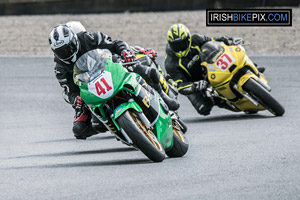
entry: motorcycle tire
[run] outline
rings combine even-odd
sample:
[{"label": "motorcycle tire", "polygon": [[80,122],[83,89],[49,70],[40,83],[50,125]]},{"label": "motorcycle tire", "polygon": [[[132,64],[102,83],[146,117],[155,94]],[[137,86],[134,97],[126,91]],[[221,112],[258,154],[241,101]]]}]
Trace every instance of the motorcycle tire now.
[{"label": "motorcycle tire", "polygon": [[149,130],[147,130],[144,124],[133,111],[128,110],[122,114],[117,120],[120,126],[127,134],[133,142],[133,144],[145,154],[148,158],[154,162],[162,162],[165,158],[165,152],[162,146],[157,139],[153,132]]},{"label": "motorcycle tire", "polygon": [[181,157],[185,155],[188,150],[189,145],[187,140],[186,139],[183,135],[181,130],[178,125],[174,124],[174,121],[173,124],[173,147],[168,151],[166,153],[170,158],[177,157]]},{"label": "motorcycle tire", "polygon": [[281,104],[272,96],[271,95],[269,91],[268,91],[256,81],[254,79],[250,78],[244,85],[243,87],[245,91],[246,91],[258,99],[259,102],[267,109],[273,114],[276,116],[281,116],[284,114],[285,110]]}]

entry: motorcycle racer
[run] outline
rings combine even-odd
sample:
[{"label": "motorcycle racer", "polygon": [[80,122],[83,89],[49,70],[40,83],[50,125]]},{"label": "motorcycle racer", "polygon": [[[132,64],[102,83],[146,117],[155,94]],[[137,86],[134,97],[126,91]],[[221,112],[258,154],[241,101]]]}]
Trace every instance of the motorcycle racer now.
[{"label": "motorcycle racer", "polygon": [[[232,44],[234,40],[241,40],[243,39],[222,36],[222,37],[211,38],[203,35],[195,34],[191,34],[189,30],[185,25],[181,24],[173,24],[169,29],[167,35],[168,44],[166,46],[165,68],[167,72],[177,85],[178,92],[186,96],[200,115],[209,115],[211,110],[214,105],[218,105],[220,107],[227,107],[222,100],[218,98],[212,98],[207,96],[205,91],[206,91],[208,84],[206,77],[207,73],[205,67],[201,67],[201,63],[200,50],[203,44],[209,41],[219,41],[223,42],[227,45]],[[259,70],[264,71],[264,68],[260,68]]]},{"label": "motorcycle racer", "polygon": [[[87,32],[80,22],[68,22],[68,23],[59,25],[53,28],[49,35],[49,41],[51,49],[54,54],[54,61],[56,64],[54,70],[59,83],[64,89],[63,94],[67,102],[71,104],[75,111],[73,126],[73,130],[74,136],[78,139],[84,139],[100,132],[105,132],[107,129],[96,117],[91,114],[91,112],[80,97],[80,91],[78,86],[73,82],[73,66],[79,57],[88,51],[95,49],[108,49],[114,54],[121,56],[124,60],[124,62],[131,62],[135,59],[135,55],[126,42],[119,40],[113,40],[105,34],[100,32]],[[150,51],[149,54],[154,55],[157,53]],[[148,76],[154,75],[153,73],[149,73]]]}]

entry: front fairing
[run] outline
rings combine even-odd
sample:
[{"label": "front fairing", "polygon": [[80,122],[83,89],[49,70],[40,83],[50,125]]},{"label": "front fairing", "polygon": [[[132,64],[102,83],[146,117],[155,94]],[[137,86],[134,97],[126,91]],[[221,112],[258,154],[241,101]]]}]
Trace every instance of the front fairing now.
[{"label": "front fairing", "polygon": [[211,85],[216,88],[231,80],[233,75],[236,71],[244,66],[245,62],[245,58],[246,54],[245,55],[244,49],[238,46],[228,46],[223,43],[220,43],[224,49],[224,52],[217,58],[215,62],[210,64],[206,62],[200,63],[207,68],[208,78]]},{"label": "front fairing", "polygon": [[[130,73],[121,65],[117,63],[108,62],[103,72],[96,78],[92,81],[88,83],[79,82],[80,92],[80,96],[84,99],[85,103],[92,106],[96,104],[100,104],[104,103],[114,97],[119,91],[123,89],[135,94],[140,86],[136,81],[137,74],[133,73]],[[130,85],[132,87],[125,87],[124,84]]]},{"label": "front fairing", "polygon": [[238,46],[234,45],[228,46],[223,43],[215,42],[216,45],[221,45],[224,51],[216,57],[213,63],[202,62],[201,64],[207,68],[207,73],[209,82],[212,87],[222,96],[230,100],[237,98],[236,94],[232,90],[230,83],[237,72],[242,69],[246,65],[255,68],[255,67],[251,60],[247,56],[243,47],[238,45]]},{"label": "front fairing", "polygon": [[[92,50],[81,56],[75,64],[74,69],[74,79],[75,83],[79,86],[80,90],[80,95],[86,104],[93,110],[97,107],[102,107],[104,103],[114,97],[118,92],[122,90],[126,90],[133,94],[137,92],[141,86],[137,83],[136,79],[139,78],[137,74],[128,72],[121,64],[117,63],[113,63],[110,56],[105,54],[102,50]],[[95,70],[97,67],[98,71]],[[103,60],[100,62],[101,58]]]}]

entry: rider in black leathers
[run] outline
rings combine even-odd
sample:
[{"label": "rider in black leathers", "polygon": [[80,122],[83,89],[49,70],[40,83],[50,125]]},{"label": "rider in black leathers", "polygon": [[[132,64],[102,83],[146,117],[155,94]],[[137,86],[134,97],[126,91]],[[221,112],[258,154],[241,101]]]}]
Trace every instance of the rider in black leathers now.
[{"label": "rider in black leathers", "polygon": [[[108,49],[114,54],[120,55],[124,60],[124,62],[130,62],[135,59],[135,55],[126,42],[119,40],[113,40],[108,36],[100,32],[86,32],[80,22],[72,22],[65,25],[58,25],[52,30],[49,36],[49,42],[55,57],[54,62],[56,63],[54,71],[59,83],[64,89],[65,100],[72,105],[75,110],[75,115],[73,125],[73,133],[77,139],[85,139],[90,136],[100,132],[104,132],[108,129],[94,116],[93,116],[83,101],[80,96],[80,91],[78,86],[74,84],[73,77],[73,68],[74,64],[79,57],[88,51],[95,49]],[[149,77],[148,79],[156,80],[159,75],[158,71],[154,69],[151,69],[149,74],[142,74],[141,76],[145,78]],[[145,66],[137,65],[133,71],[137,71],[141,73],[148,71]],[[148,52],[156,56],[155,51]],[[172,103],[170,99],[164,99],[168,105],[168,100]],[[154,82],[153,85],[158,85],[160,82]]]},{"label": "rider in black leathers", "polygon": [[[203,44],[209,41],[221,41],[228,45],[232,44],[232,43],[235,38],[228,37],[210,38],[206,36],[202,35],[196,34],[191,35],[188,29],[185,25],[181,24],[175,24],[170,27],[167,35],[168,43],[166,47],[165,69],[170,76],[177,84],[177,88],[179,93],[186,95],[192,104],[199,114],[204,115],[210,114],[211,108],[215,105],[226,108],[226,104],[221,99],[208,97],[207,96],[205,91],[207,87],[208,83],[206,80],[206,74],[207,76],[206,68],[201,66],[200,50]],[[263,68],[259,68],[259,70],[264,70]]]}]

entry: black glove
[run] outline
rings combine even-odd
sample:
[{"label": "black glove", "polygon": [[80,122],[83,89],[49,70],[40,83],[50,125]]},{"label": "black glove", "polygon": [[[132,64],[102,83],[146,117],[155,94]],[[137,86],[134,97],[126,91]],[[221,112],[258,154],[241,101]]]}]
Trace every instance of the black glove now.
[{"label": "black glove", "polygon": [[219,39],[227,45],[232,45],[233,41],[233,38],[231,37],[223,36]]},{"label": "black glove", "polygon": [[195,82],[193,84],[192,89],[195,93],[196,92],[207,90],[206,89],[208,85],[208,82],[204,80],[199,80],[201,81]]},{"label": "black glove", "polygon": [[241,38],[232,38],[232,44],[237,45],[244,45],[244,40]]},{"label": "black glove", "polygon": [[242,45],[244,44],[244,40],[241,38],[236,38],[224,36],[223,36],[219,39],[222,41],[227,45]]},{"label": "black glove", "polygon": [[77,96],[74,101],[73,105],[72,105],[75,110],[75,116],[78,117],[82,114],[84,110],[83,107],[84,109],[84,104],[85,104],[81,97],[79,96]]}]

